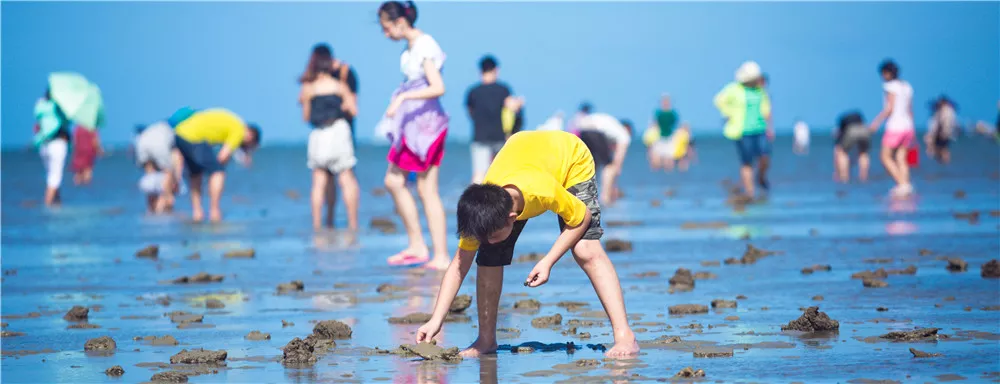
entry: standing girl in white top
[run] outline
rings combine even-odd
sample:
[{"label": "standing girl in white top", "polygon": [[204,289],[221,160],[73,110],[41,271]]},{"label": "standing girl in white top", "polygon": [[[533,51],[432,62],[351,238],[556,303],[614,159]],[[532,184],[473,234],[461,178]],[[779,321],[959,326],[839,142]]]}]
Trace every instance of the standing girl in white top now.
[{"label": "standing girl in white top", "polygon": [[895,196],[906,196],[912,193],[913,189],[910,180],[909,166],[907,160],[907,151],[914,144],[915,134],[912,104],[913,90],[910,84],[898,78],[899,70],[897,64],[890,60],[885,60],[880,67],[880,72],[884,82],[884,105],[882,110],[871,123],[870,129],[875,133],[885,121],[886,131],[882,139],[881,159],[887,171],[897,184],[890,192]]},{"label": "standing girl in white top", "polygon": [[[450,262],[447,246],[446,219],[438,188],[439,167],[444,151],[444,145],[449,120],[438,100],[445,92],[441,71],[446,56],[433,37],[416,28],[417,10],[413,2],[388,1],[381,4],[378,13],[383,33],[393,41],[405,40],[408,48],[402,53],[400,62],[405,81],[395,93],[378,128],[392,143],[387,158],[390,163],[385,178],[385,186],[392,196],[407,232],[409,243],[407,248],[387,260],[392,265],[410,265],[426,263],[425,267],[445,270]],[[417,191],[423,203],[433,247],[433,259],[422,236],[416,203],[406,186],[406,178],[411,171],[417,174]]]}]

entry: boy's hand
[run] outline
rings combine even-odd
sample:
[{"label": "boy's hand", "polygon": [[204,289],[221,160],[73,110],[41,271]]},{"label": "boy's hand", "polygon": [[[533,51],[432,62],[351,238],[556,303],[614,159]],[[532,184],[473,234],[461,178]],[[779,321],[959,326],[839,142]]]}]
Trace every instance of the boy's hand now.
[{"label": "boy's hand", "polygon": [[530,287],[537,287],[543,285],[548,281],[552,265],[544,260],[538,262],[529,274],[525,284]]},{"label": "boy's hand", "polygon": [[432,320],[426,323],[419,328],[416,333],[416,343],[425,342],[429,342],[441,332],[442,322],[437,322],[432,319]]}]

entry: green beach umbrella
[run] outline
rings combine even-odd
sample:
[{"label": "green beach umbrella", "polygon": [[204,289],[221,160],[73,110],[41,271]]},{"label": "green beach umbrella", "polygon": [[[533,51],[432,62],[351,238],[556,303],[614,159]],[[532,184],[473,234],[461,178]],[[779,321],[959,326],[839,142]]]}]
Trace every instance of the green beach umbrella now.
[{"label": "green beach umbrella", "polygon": [[80,74],[72,72],[57,72],[49,75],[49,90],[51,98],[62,110],[68,119],[88,129],[94,130],[103,125],[104,116],[103,105],[100,89]]}]

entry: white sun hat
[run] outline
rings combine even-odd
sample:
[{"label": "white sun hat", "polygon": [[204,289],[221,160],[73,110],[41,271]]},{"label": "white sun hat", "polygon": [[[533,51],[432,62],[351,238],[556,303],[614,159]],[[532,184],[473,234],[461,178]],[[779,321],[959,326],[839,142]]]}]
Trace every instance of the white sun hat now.
[{"label": "white sun hat", "polygon": [[735,80],[740,83],[745,83],[750,82],[759,78],[763,75],[760,66],[754,61],[746,61],[739,67],[735,73]]}]

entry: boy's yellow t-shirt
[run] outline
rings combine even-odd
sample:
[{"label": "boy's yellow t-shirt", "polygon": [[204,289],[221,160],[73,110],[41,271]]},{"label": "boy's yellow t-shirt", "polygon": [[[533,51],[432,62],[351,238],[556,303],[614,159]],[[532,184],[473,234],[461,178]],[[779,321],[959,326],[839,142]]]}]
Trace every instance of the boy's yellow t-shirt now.
[{"label": "boy's yellow t-shirt", "polygon": [[[524,199],[524,208],[516,220],[526,220],[550,211],[558,214],[569,227],[579,225],[589,213],[587,206],[578,198],[569,192],[568,188],[591,179],[596,175],[593,157],[588,148],[576,135],[562,131],[523,131],[511,136],[496,156],[485,175],[484,182],[501,186],[513,185],[519,189]],[[459,248],[466,251],[477,251],[480,245],[478,239],[462,237],[459,242]]]},{"label": "boy's yellow t-shirt", "polygon": [[237,115],[230,111],[221,109],[206,109],[195,113],[175,127],[175,134],[187,141],[193,143],[207,143],[213,145],[221,144],[228,148],[235,149],[241,145],[247,130],[245,122]]}]

